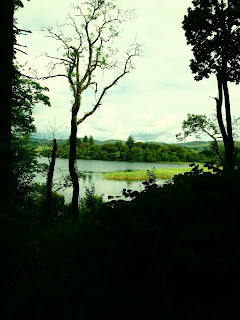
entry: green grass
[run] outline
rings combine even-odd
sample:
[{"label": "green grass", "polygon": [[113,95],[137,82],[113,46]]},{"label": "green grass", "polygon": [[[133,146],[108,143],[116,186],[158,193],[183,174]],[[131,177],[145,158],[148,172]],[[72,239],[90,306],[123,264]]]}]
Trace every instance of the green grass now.
[{"label": "green grass", "polygon": [[[148,178],[147,174],[147,170],[136,170],[138,171],[125,172],[121,171],[117,172],[111,172],[103,173],[103,177],[104,179],[115,180],[124,180],[141,181],[145,180]],[[191,171],[192,168],[188,167],[184,168],[175,168],[157,169],[155,170],[155,174],[157,179],[172,179],[175,175],[180,174]]]},{"label": "green grass", "polygon": [[39,146],[38,145],[36,149],[35,147],[35,151],[40,152],[44,150],[49,150],[53,148],[51,146],[43,145],[45,146],[40,145]]}]

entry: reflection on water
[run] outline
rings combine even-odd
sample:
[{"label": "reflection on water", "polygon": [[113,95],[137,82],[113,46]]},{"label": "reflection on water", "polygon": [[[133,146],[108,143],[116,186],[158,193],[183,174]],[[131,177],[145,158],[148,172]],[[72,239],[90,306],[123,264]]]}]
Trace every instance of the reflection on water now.
[{"label": "reflection on water", "polygon": [[[115,181],[103,179],[102,173],[107,172],[118,171],[122,170],[122,171],[145,170],[155,168],[166,168],[179,166],[180,167],[187,167],[187,164],[183,165],[176,164],[158,163],[151,163],[129,162],[108,161],[92,160],[77,160],[76,162],[78,170],[82,172],[83,174],[79,180],[80,188],[80,197],[84,197],[86,188],[90,188],[93,183],[95,188],[95,193],[99,195],[103,195],[103,199],[106,201],[108,200],[108,196],[121,196],[124,188],[128,189],[137,190],[142,189],[142,184],[138,181]],[[54,180],[69,174],[68,167],[68,159],[57,159],[55,169],[54,176]],[[66,202],[70,202],[72,195],[72,188],[67,188],[66,190],[58,192],[65,196]],[[41,175],[37,175],[36,181],[41,182],[46,182],[46,178],[42,177]],[[41,157],[39,161],[41,163],[48,163],[48,158]],[[158,183],[163,183],[163,180],[158,180]]]}]

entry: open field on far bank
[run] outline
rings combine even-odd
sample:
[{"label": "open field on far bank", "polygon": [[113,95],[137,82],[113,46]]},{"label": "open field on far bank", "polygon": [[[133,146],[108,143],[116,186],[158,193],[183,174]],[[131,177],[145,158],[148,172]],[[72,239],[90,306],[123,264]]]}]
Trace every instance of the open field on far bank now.
[{"label": "open field on far bank", "polygon": [[[135,171],[125,171],[111,172],[103,173],[103,177],[104,179],[115,180],[123,180],[142,181],[148,179],[147,170],[137,170]],[[157,179],[171,179],[176,175],[191,171],[193,169],[190,167],[187,167],[183,168],[171,168],[155,169],[154,172]],[[203,167],[202,163],[199,167],[201,168]]]}]

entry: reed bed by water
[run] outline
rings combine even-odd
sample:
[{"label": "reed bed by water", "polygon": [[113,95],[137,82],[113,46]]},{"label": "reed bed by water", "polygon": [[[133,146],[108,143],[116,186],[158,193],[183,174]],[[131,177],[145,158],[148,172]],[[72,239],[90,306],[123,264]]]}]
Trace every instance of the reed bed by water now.
[{"label": "reed bed by water", "polygon": [[[103,177],[104,179],[115,180],[123,180],[142,181],[148,179],[147,170],[137,170],[135,171],[127,172],[123,171],[115,172],[111,172],[103,173]],[[180,174],[191,171],[192,168],[188,167],[183,167],[185,168],[173,168],[155,169],[154,172],[157,179],[172,179],[175,175]]]}]

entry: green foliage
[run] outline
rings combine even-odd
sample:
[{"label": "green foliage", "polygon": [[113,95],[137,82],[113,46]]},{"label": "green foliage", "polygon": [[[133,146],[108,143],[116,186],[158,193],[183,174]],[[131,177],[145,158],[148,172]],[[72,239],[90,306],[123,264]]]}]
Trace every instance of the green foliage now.
[{"label": "green foliage", "polygon": [[131,136],[129,136],[126,142],[126,146],[127,145],[129,149],[133,148],[135,142],[133,137]]},{"label": "green foliage", "polygon": [[34,146],[30,141],[29,136],[26,136],[18,138],[12,140],[12,151],[11,174],[11,186],[13,191],[14,189],[13,196],[14,199],[24,199],[28,197],[31,185],[36,172],[39,172],[41,169],[38,164],[37,159],[37,154]]},{"label": "green foliage", "polygon": [[[106,160],[118,161],[151,162],[198,162],[210,160],[204,153],[198,153],[190,149],[181,146],[175,145],[162,145],[151,143],[137,143],[131,148],[119,141],[114,143],[109,143],[102,145],[93,145],[89,142],[82,142],[81,144],[77,143],[77,151],[76,155],[77,159]],[[57,156],[61,156],[63,158],[69,158],[69,144],[67,143],[64,145],[59,145],[58,147]],[[49,148],[45,148],[44,150],[40,151],[41,155],[48,156]]]},{"label": "green foliage", "polygon": [[189,114],[188,112],[187,116],[187,120],[184,120],[182,124],[182,128],[183,132],[176,135],[177,139],[181,141],[183,141],[188,137],[194,136],[198,139],[202,136],[200,135],[206,134],[212,138],[217,139],[217,138],[221,138],[220,130],[217,123],[217,119],[213,119],[209,118],[208,119],[206,115],[194,114]]},{"label": "green foliage", "polygon": [[32,114],[33,109],[36,104],[41,103],[50,107],[50,102],[49,97],[44,94],[44,91],[48,91],[48,87],[43,87],[38,83],[23,77],[19,72],[20,67],[15,65],[15,70],[13,82],[13,87],[12,110],[12,131],[13,135],[18,136],[34,133],[36,129],[33,122],[34,120]]},{"label": "green foliage", "polygon": [[80,212],[81,218],[82,218],[87,214],[91,214],[94,216],[98,210],[100,210],[101,207],[104,202],[103,201],[103,196],[96,195],[95,192],[95,188],[93,184],[92,184],[90,188],[87,188],[86,186],[85,197],[81,199],[80,200],[80,208],[79,206]]},{"label": "green foliage", "polygon": [[84,143],[88,143],[89,142],[89,138],[85,135],[82,142]]},{"label": "green foliage", "polygon": [[94,140],[92,134],[89,138],[89,143],[92,145],[94,145]]},{"label": "green foliage", "polygon": [[[43,184],[34,183],[31,193],[32,205],[32,210],[33,218],[35,223],[40,224],[43,216],[46,209],[46,204],[47,186],[45,183]],[[63,218],[70,214],[69,206],[65,204],[65,200],[64,196],[55,191],[52,191],[51,206],[51,213],[52,213],[49,218],[49,222],[54,223],[58,220]]]},{"label": "green foliage", "polygon": [[191,45],[194,57],[191,61],[190,67],[195,76],[195,80],[201,80],[210,76],[210,74],[217,74],[223,71],[226,75],[228,81],[239,83],[240,79],[240,43],[239,38],[240,32],[239,28],[240,24],[240,0],[231,1],[231,3],[224,0],[210,0],[206,1],[200,0],[193,0],[193,8],[188,8],[188,14],[184,16],[183,27],[187,40],[187,44]]},{"label": "green foliage", "polygon": [[48,91],[47,87],[43,87],[37,82],[24,78],[18,70],[20,67],[16,65],[13,79],[12,114],[12,138],[11,151],[12,155],[11,170],[11,184],[13,199],[24,199],[29,197],[29,192],[35,173],[40,171],[41,169],[37,162],[37,152],[34,151],[35,147],[30,141],[30,135],[36,131],[32,114],[32,110],[37,103],[42,103],[50,107],[49,97],[44,94],[44,91]]},{"label": "green foliage", "polygon": [[[176,138],[181,141],[183,141],[188,137],[194,136],[198,139],[204,134],[209,136],[212,140],[210,144],[210,148],[204,148],[199,154],[203,161],[205,155],[207,161],[213,162],[221,164],[223,163],[224,155],[224,150],[223,143],[217,139],[223,139],[217,122],[217,117],[209,118],[205,115],[193,114],[188,114],[187,119],[183,121],[182,126],[182,132],[176,135]],[[240,118],[232,117],[232,121],[233,135],[236,139],[238,136],[238,130]]]}]

